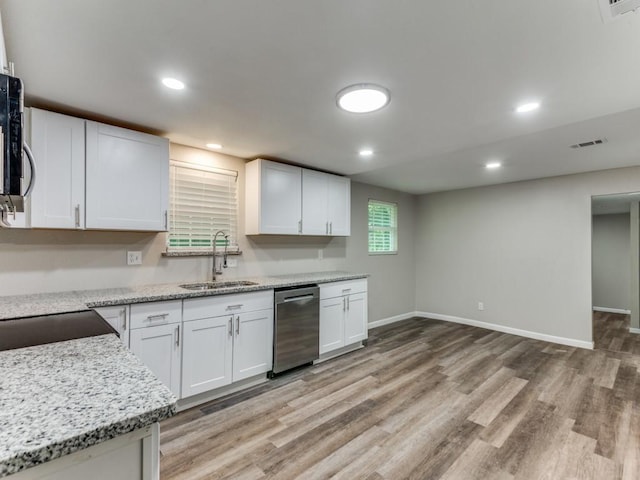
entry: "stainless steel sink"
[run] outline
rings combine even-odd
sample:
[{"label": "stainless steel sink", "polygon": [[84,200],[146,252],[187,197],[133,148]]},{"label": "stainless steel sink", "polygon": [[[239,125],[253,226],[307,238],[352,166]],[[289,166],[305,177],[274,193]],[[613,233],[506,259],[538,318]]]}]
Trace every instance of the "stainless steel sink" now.
[{"label": "stainless steel sink", "polygon": [[250,281],[228,281],[224,282],[205,282],[201,283],[185,284],[179,286],[184,289],[201,291],[206,290],[213,290],[217,289],[238,287],[243,286],[247,286],[258,285],[258,283]]}]

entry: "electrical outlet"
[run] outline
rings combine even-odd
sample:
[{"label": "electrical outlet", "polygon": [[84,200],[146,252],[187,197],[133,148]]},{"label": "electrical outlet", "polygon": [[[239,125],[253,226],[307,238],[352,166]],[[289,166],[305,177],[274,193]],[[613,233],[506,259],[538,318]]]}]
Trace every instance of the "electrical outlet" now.
[{"label": "electrical outlet", "polygon": [[236,268],[237,266],[237,259],[233,258],[227,258],[227,267],[230,268]]},{"label": "electrical outlet", "polygon": [[483,311],[484,309],[484,303],[482,302],[478,302],[478,310]]},{"label": "electrical outlet", "polygon": [[142,263],[142,252],[140,251],[127,251],[127,265],[141,265]]}]

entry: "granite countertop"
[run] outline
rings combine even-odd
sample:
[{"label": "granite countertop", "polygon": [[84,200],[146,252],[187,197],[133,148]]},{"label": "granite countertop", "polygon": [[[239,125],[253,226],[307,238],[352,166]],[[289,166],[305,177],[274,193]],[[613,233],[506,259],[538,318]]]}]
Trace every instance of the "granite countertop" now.
[{"label": "granite countertop", "polygon": [[0,352],[0,478],[144,427],[172,416],[176,409],[176,397],[115,336],[111,334]]},{"label": "granite countertop", "polygon": [[253,281],[257,285],[227,287],[213,290],[197,291],[183,289],[177,284],[160,284],[108,289],[73,291],[41,294],[0,296],[0,320],[4,320],[24,317],[81,311],[98,307],[207,296],[256,291],[314,283],[323,283],[364,278],[369,275],[337,271],[288,275],[236,278],[220,278],[219,282],[230,281]]}]

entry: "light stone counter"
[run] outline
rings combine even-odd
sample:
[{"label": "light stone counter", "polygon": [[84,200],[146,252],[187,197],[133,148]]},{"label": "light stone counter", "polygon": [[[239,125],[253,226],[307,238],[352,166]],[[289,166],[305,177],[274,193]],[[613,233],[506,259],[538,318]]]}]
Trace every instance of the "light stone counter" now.
[{"label": "light stone counter", "polygon": [[0,478],[142,428],[172,416],[176,409],[176,398],[113,334],[0,352]]},{"label": "light stone counter", "polygon": [[220,278],[220,283],[229,280],[236,281],[245,280],[255,282],[256,285],[228,287],[214,290],[194,291],[182,288],[177,284],[162,284],[108,289],[75,291],[41,294],[5,296],[0,296],[0,320],[4,320],[24,317],[81,311],[97,307],[189,298],[264,290],[315,283],[324,283],[362,278],[366,278],[368,274],[358,274],[339,271],[263,277],[250,277],[239,279]]}]

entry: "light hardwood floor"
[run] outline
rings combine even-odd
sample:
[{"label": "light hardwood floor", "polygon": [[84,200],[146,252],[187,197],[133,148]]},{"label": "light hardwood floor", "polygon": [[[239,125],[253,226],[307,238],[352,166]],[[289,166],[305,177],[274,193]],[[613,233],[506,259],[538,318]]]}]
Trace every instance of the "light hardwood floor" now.
[{"label": "light hardwood floor", "polygon": [[186,411],[161,425],[161,479],[198,479],[402,479],[640,479],[640,356],[619,351],[576,349],[472,327],[432,320],[414,319],[371,330],[368,348],[277,379],[250,390]]}]

